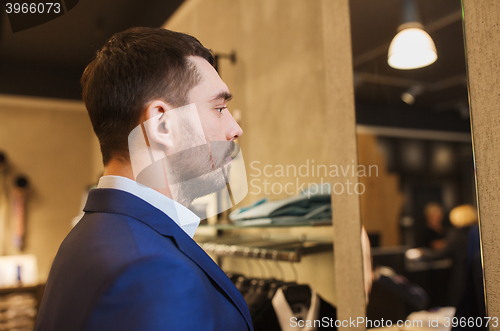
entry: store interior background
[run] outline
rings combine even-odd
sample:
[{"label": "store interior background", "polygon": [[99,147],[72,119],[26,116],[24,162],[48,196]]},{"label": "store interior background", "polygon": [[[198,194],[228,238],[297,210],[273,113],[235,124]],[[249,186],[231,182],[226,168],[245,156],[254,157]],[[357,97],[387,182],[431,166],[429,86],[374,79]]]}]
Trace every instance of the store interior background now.
[{"label": "store interior background", "polygon": [[[102,171],[99,149],[80,97],[79,78],[94,51],[114,33],[132,26],[162,27],[192,34],[216,53],[236,53],[236,63],[221,58],[219,72],[234,96],[228,108],[241,111],[240,124],[245,134],[238,140],[243,152],[248,175],[256,174],[249,165],[256,160],[262,165],[302,165],[313,160],[317,164],[329,164],[323,46],[321,2],[301,0],[195,0],[141,3],[134,1],[90,1],[81,1],[73,10],[56,20],[39,27],[12,34],[5,14],[1,14],[0,53],[0,148],[7,156],[11,167],[10,175],[24,174],[29,178],[31,188],[27,208],[26,253],[37,255],[41,283],[46,280],[52,260],[62,240],[71,229],[71,221],[81,211],[82,195],[89,185],[95,184]],[[401,22],[402,0],[350,0],[354,80],[359,164],[378,166],[378,176],[359,179],[367,188],[361,199],[362,222],[372,239],[375,264],[391,252],[401,257],[402,245],[416,248],[424,224],[423,207],[429,200],[442,203],[446,213],[459,204],[475,203],[474,174],[467,95],[465,59],[460,0],[417,0],[422,22],[435,42],[439,60],[427,67],[406,72],[390,68],[387,63],[387,49]],[[295,267],[299,282],[310,284],[323,298],[335,304],[333,256],[331,251],[304,257]],[[304,236],[332,241],[334,227],[266,229],[234,230],[250,234],[272,236]],[[258,263],[241,258],[226,258],[221,266],[225,269],[258,276],[261,272]],[[400,95],[417,85],[425,87],[411,106],[403,102]],[[237,206],[244,206],[266,195],[250,187],[248,196]],[[296,178],[261,176],[256,178],[284,185]],[[294,279],[293,269],[288,262],[279,262],[287,279]],[[2,244],[2,254],[19,254],[7,241]],[[319,182],[321,177],[299,177],[299,185]],[[420,276],[414,278],[427,287],[431,276]],[[284,191],[268,196],[272,199],[282,199],[287,195]],[[433,297],[434,305],[442,305],[441,297]],[[277,266],[270,264],[271,268],[279,278]]]}]

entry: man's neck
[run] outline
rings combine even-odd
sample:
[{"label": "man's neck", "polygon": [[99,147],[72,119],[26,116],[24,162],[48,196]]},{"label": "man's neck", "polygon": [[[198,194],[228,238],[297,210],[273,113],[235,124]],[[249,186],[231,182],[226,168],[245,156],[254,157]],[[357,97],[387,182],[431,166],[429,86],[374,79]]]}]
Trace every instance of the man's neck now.
[{"label": "man's neck", "polygon": [[[104,168],[103,176],[119,176],[127,178],[135,181],[135,176],[134,176],[131,164],[129,162],[125,163],[125,162],[114,159],[112,159]],[[172,194],[170,190],[168,185],[166,185],[166,188],[153,188],[158,192],[172,199]]]},{"label": "man's neck", "polygon": [[136,180],[135,179],[130,163],[126,163],[119,161],[115,159],[112,159],[108,164],[104,166],[104,170],[103,175],[106,176],[112,175],[113,176],[119,176],[128,178],[132,180]]}]

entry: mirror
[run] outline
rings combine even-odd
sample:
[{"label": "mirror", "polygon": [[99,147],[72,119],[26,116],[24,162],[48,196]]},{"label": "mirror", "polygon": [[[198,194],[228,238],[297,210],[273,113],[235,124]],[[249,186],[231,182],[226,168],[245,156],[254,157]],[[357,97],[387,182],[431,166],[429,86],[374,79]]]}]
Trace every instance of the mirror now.
[{"label": "mirror", "polygon": [[[367,312],[367,319],[390,319],[394,321],[407,318],[413,312],[434,307],[458,307],[463,300],[470,267],[471,260],[467,261],[468,251],[479,251],[479,241],[470,244],[469,235],[478,235],[473,161],[467,87],[466,64],[462,26],[461,0],[428,1],[424,0],[378,0],[374,1],[350,0],[351,30],[359,164],[366,167],[375,166],[376,172],[361,174],[360,181],[367,189],[360,197],[362,222],[368,233],[371,242],[374,272],[374,282]],[[444,312],[453,318],[455,309]],[[405,286],[395,284],[405,278]],[[437,60],[428,54],[436,52]],[[418,63],[430,57],[427,64]],[[405,297],[410,292],[420,294]],[[398,56],[403,63],[395,63]]]}]

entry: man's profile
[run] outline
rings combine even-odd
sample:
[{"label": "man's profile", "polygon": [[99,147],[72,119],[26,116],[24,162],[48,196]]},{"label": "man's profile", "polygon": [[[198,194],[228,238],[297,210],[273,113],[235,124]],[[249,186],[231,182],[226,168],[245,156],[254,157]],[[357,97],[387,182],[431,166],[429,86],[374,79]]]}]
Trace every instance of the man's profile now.
[{"label": "man's profile", "polygon": [[[35,326],[37,331],[104,330],[254,330],[245,300],[224,273],[192,238],[200,219],[186,207],[196,198],[226,186],[235,139],[243,132],[226,108],[231,94],[213,67],[213,54],[192,36],[163,29],[133,28],[112,36],[99,51],[82,76],[82,95],[101,148],[105,172],[97,187],[89,193],[84,216],[62,243],[53,263]],[[164,176],[155,177],[159,170]],[[131,149],[138,152],[131,156]]]}]

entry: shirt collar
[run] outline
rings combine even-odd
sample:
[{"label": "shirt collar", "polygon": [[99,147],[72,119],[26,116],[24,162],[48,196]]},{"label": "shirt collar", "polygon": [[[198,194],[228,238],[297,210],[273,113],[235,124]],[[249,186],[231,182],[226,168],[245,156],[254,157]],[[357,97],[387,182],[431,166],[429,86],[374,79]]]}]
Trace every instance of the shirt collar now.
[{"label": "shirt collar", "polygon": [[193,237],[200,222],[200,218],[189,209],[175,201],[151,188],[147,187],[127,178],[119,176],[112,176],[108,175],[100,178],[97,188],[104,188],[121,190],[132,194],[148,203],[161,211],[169,217],[192,238]]}]

